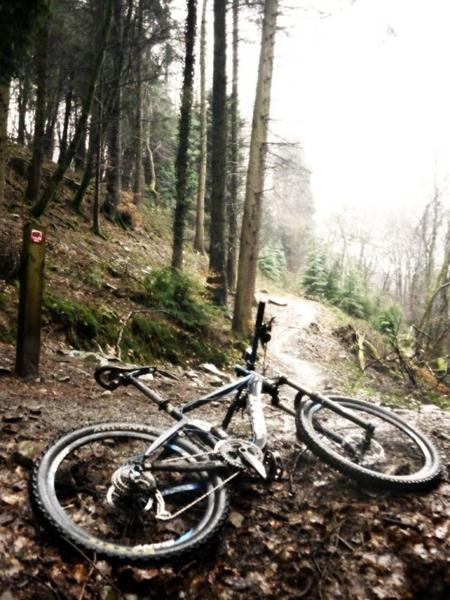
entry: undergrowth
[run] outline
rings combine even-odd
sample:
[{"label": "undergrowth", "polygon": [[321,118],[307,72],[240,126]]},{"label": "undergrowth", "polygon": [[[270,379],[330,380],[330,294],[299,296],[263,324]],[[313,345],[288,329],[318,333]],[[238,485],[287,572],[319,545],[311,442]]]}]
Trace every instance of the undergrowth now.
[{"label": "undergrowth", "polygon": [[73,300],[48,295],[44,296],[43,305],[48,319],[53,323],[60,325],[65,332],[69,343],[75,347],[87,350],[92,348],[93,342],[102,347],[114,343],[118,336],[117,323],[117,315],[111,310],[105,306],[95,306]]},{"label": "undergrowth", "polygon": [[191,331],[205,332],[210,326],[212,321],[220,315],[220,310],[205,299],[203,291],[199,283],[183,272],[168,267],[153,272],[144,279],[143,285],[146,295],[144,302],[147,306],[160,310],[169,318]]},{"label": "undergrowth", "polygon": [[[147,363],[157,361],[168,362],[179,365],[189,359],[212,362],[220,366],[226,362],[228,357],[216,335],[206,330],[208,312],[203,313],[201,304],[184,304],[184,313],[176,313],[168,310],[158,317],[156,310],[153,316],[136,314],[124,326],[115,312],[104,305],[95,305],[74,300],[47,295],[43,299],[45,322],[58,325],[65,334],[68,342],[75,348],[85,350],[116,349],[119,339],[122,359],[126,361]],[[193,336],[192,331],[204,328],[201,336]],[[171,322],[170,316],[178,322]],[[160,295],[163,288],[159,288]]]}]

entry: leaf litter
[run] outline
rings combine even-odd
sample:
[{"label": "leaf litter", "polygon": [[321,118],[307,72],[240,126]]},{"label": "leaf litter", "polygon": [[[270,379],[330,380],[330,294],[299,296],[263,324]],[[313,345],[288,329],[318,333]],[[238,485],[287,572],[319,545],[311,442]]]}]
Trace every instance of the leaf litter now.
[{"label": "leaf litter", "polygon": [[[92,369],[81,356],[71,357],[61,370],[56,342],[48,341],[42,359],[42,374],[38,382],[20,381],[10,376],[2,376],[0,404],[4,417],[0,422],[0,600],[42,599],[89,600],[99,598],[109,600],[182,599],[197,600],[274,599],[349,600],[447,600],[450,596],[450,483],[448,475],[450,436],[436,434],[450,432],[450,414],[437,409],[408,415],[435,441],[443,458],[445,469],[443,482],[428,494],[397,495],[366,490],[325,466],[295,441],[293,428],[287,426],[284,417],[268,409],[270,446],[282,454],[285,470],[282,480],[269,485],[253,480],[240,480],[233,486],[231,515],[221,535],[207,551],[180,564],[143,568],[113,565],[106,561],[88,557],[74,547],[59,548],[47,530],[42,530],[29,505],[27,486],[30,464],[59,431],[101,420],[122,420],[125,406],[131,419],[168,425],[141,395],[125,387],[106,397],[89,374]],[[192,367],[187,374],[178,366],[170,386],[170,395],[185,399],[186,384],[192,377]],[[167,379],[156,380],[151,384],[167,395]],[[208,375],[199,371],[195,377],[208,390]],[[223,407],[215,406],[204,416],[208,418],[221,413]]]}]

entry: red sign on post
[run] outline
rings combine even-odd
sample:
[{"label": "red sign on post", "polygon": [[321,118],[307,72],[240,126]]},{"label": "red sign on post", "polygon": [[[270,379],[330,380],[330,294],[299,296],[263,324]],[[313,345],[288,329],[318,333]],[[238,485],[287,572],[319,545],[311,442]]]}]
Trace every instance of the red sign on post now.
[{"label": "red sign on post", "polygon": [[39,244],[43,242],[44,238],[44,233],[41,231],[32,228],[30,236],[32,242],[35,243]]}]

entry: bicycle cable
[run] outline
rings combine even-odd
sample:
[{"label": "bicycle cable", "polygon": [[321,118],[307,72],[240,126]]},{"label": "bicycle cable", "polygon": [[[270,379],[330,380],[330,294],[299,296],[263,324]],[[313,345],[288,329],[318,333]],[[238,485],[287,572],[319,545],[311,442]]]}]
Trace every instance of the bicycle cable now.
[{"label": "bicycle cable", "polygon": [[184,507],[180,509],[174,514],[169,513],[158,503],[157,504],[158,507],[156,517],[158,519],[167,521],[173,519],[177,517],[181,514],[194,506],[210,495],[217,490],[223,487],[230,481],[239,475],[242,471],[238,470],[222,481],[207,492]]}]

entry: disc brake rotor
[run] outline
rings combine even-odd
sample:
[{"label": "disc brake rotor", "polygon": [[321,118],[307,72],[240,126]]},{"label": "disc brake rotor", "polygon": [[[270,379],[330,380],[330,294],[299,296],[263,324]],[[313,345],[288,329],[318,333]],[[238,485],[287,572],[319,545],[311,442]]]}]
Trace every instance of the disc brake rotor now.
[{"label": "disc brake rotor", "polygon": [[386,458],[384,449],[380,443],[372,439],[368,448],[364,448],[364,435],[357,433],[347,435],[344,439],[344,442],[357,449],[357,454],[359,457],[364,459],[364,464],[367,466],[383,463]]}]

